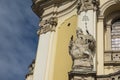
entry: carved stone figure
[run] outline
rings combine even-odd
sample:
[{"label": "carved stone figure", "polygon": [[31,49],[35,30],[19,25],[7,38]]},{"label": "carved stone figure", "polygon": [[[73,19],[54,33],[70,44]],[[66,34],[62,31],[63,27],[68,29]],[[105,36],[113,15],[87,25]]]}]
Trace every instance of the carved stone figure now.
[{"label": "carved stone figure", "polygon": [[78,0],[78,6],[77,4],[78,13],[82,12],[80,11],[86,11],[91,9],[96,10],[97,10],[99,4],[98,0]]},{"label": "carved stone figure", "polygon": [[89,34],[85,35],[83,33],[81,29],[79,27],[76,32],[76,35],[77,37],[74,41],[72,36],[71,39],[69,47],[69,52],[72,57],[73,63],[72,70],[75,71],[83,71],[88,70],[86,71],[90,70],[90,72],[93,68],[93,59],[95,52],[95,47],[96,49],[95,42],[95,41],[92,35]]},{"label": "carved stone figure", "polygon": [[38,34],[44,34],[48,32],[49,31],[55,31],[57,24],[57,18],[55,17],[54,17],[50,18],[51,19],[41,21],[40,26],[40,31],[39,29]]}]

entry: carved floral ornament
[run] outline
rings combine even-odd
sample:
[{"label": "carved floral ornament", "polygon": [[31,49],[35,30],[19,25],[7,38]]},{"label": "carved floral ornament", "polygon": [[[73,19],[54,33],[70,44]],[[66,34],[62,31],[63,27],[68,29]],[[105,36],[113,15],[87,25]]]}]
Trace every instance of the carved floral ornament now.
[{"label": "carved floral ornament", "polygon": [[50,31],[55,31],[57,25],[58,19],[56,17],[52,17],[47,20],[42,20],[40,23],[40,28],[37,33],[37,34],[41,35],[39,34],[44,34]]},{"label": "carved floral ornament", "polygon": [[76,31],[76,32],[77,37],[74,41],[72,36],[71,39],[69,47],[69,52],[72,58],[73,62],[72,71],[92,71],[93,69],[93,64],[94,66],[93,60],[96,49],[96,45],[95,42],[96,44],[95,40],[91,34],[86,34],[85,36],[80,28],[79,27]]},{"label": "carved floral ornament", "polygon": [[99,1],[97,0],[78,0],[78,6],[77,4],[78,13],[82,12],[80,11],[85,11],[93,9],[93,10],[97,10],[99,5]]}]

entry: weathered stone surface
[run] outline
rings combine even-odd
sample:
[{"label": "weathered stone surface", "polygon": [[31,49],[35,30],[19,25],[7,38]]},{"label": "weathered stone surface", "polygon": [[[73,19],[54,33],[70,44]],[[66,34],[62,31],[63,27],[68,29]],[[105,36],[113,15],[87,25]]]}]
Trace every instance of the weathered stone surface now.
[{"label": "weathered stone surface", "polygon": [[96,72],[92,71],[91,72],[87,71],[89,72],[80,72],[76,71],[72,71],[70,72],[69,73],[69,80],[96,80]]},{"label": "weathered stone surface", "polygon": [[57,24],[57,18],[55,17],[54,17],[50,18],[51,19],[41,21],[40,26],[40,28],[37,33],[38,33],[38,35],[47,33],[47,32],[51,31],[55,31]]},{"label": "weathered stone surface", "polygon": [[93,9],[91,10],[97,10],[99,5],[99,1],[97,0],[78,0],[78,4],[77,9],[78,7],[78,13],[82,12],[80,11],[85,11]]},{"label": "weathered stone surface", "polygon": [[75,71],[92,71],[94,63],[93,65],[93,59],[95,52],[96,47],[94,38],[93,37],[93,36],[88,33],[87,35],[84,35],[81,29],[78,28],[76,32],[77,36],[77,37],[74,41],[72,36],[69,47],[69,52],[72,57],[73,63],[72,70]]}]

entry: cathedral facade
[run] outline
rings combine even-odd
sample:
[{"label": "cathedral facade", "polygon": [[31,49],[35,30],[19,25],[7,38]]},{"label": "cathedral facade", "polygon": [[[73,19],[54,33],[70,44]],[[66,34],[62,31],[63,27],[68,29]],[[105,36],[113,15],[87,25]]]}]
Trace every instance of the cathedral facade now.
[{"label": "cathedral facade", "polygon": [[33,0],[32,10],[40,19],[39,25],[40,27],[37,33],[39,37],[39,41],[38,46],[36,57],[35,59],[29,67],[29,71],[27,75],[26,76],[26,80],[120,80],[120,0]]}]

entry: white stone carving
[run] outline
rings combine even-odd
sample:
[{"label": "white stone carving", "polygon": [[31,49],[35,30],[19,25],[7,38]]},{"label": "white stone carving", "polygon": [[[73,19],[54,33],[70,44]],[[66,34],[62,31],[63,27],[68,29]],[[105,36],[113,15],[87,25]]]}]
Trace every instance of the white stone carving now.
[{"label": "white stone carving", "polygon": [[95,52],[96,47],[95,42],[95,40],[91,34],[90,36],[89,32],[87,32],[88,34],[84,35],[81,29],[79,27],[76,32],[77,36],[77,37],[74,41],[72,36],[71,39],[69,47],[69,52],[72,57],[73,62],[73,66],[72,67],[73,71],[86,71],[84,70],[91,71],[93,68],[93,64],[94,66],[93,61],[93,59]]},{"label": "white stone carving", "polygon": [[78,13],[82,12],[80,11],[85,11],[93,9],[93,10],[97,10],[98,9],[99,1],[97,0],[78,0],[78,4],[77,9],[78,7]]},{"label": "white stone carving", "polygon": [[51,19],[41,21],[40,26],[40,28],[37,33],[40,34],[44,34],[50,31],[55,31],[57,25],[57,21],[58,21],[56,17],[54,17],[50,18]]}]

